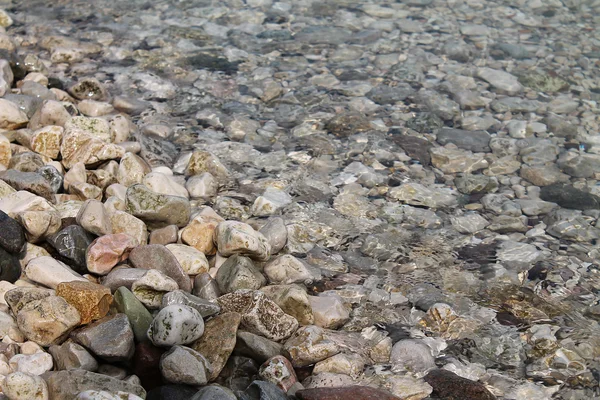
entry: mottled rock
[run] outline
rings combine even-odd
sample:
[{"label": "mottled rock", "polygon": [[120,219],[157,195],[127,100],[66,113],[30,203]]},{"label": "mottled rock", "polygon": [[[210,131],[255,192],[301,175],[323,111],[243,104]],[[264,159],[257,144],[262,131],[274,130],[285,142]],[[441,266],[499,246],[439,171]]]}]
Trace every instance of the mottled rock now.
[{"label": "mottled rock", "polygon": [[259,270],[255,266],[250,258],[238,255],[233,255],[226,260],[219,268],[215,278],[219,286],[221,293],[230,293],[240,289],[248,289],[255,290],[259,289],[266,284],[266,280]]},{"label": "mottled rock", "polygon": [[270,285],[259,289],[264,293],[286,313],[297,319],[299,324],[304,325],[312,325],[314,321],[313,309],[305,288],[298,285]]},{"label": "mottled rock", "polygon": [[98,363],[94,357],[82,346],[69,339],[61,345],[52,345],[48,350],[52,356],[56,364],[56,370],[70,370],[77,369],[86,370],[94,372],[98,369]]},{"label": "mottled rock", "polygon": [[195,341],[191,347],[206,358],[210,364],[211,368],[208,377],[209,382],[216,379],[224,367],[232,352],[236,344],[236,334],[242,318],[240,314],[236,312],[226,312],[209,320],[205,325],[204,333],[201,338]]},{"label": "mottled rock", "polygon": [[173,254],[168,248],[162,245],[146,245],[137,247],[130,252],[129,260],[134,267],[145,269],[156,269],[168,276],[177,282],[180,289],[191,293],[191,283],[189,278]]},{"label": "mottled rock", "polygon": [[136,184],[128,188],[126,196],[126,211],[146,222],[150,228],[159,228],[171,225],[176,225],[180,227],[184,227],[188,224],[190,217],[190,203],[186,198],[182,197],[155,193],[142,184]]},{"label": "mottled rock", "polygon": [[71,333],[71,337],[79,343],[87,348],[95,355],[107,361],[124,361],[129,359],[133,356],[134,350],[134,336],[126,314],[115,314],[117,315],[108,316],[90,324]]},{"label": "mottled rock", "polygon": [[194,276],[209,271],[209,265],[208,261],[203,253],[193,247],[181,244],[176,244],[167,244],[166,247],[175,257],[186,274]]},{"label": "mottled rock", "polygon": [[267,261],[270,255],[270,246],[266,238],[260,233],[254,230],[250,225],[236,221],[226,221],[218,224],[215,230],[215,242],[220,254],[227,257],[235,254],[242,255],[261,261]]},{"label": "mottled rock", "polygon": [[241,331],[237,331],[237,339],[234,350],[234,353],[254,359],[261,363],[267,361],[268,359],[282,354],[282,345],[258,335],[249,332]]},{"label": "mottled rock", "polygon": [[101,285],[90,282],[77,281],[60,283],[56,288],[56,295],[61,297],[78,310],[81,318],[81,324],[84,325],[90,322],[104,317],[108,312],[113,298],[109,289]]},{"label": "mottled rock", "polygon": [[78,311],[61,297],[55,296],[49,296],[42,299],[32,301],[26,304],[18,313],[16,317],[19,328],[27,338],[43,346],[47,346],[61,343],[71,330],[80,324],[80,317]]},{"label": "mottled rock", "polygon": [[186,292],[179,290],[175,290],[164,295],[162,301],[161,307],[163,308],[170,305],[178,304],[182,304],[196,309],[202,316],[204,318],[220,313],[220,307],[215,303],[195,296]]},{"label": "mottled rock", "polygon": [[281,284],[304,283],[308,284],[316,280],[320,279],[320,275],[316,269],[310,267],[300,260],[291,255],[282,255],[272,260],[265,265],[264,272],[267,276],[271,284]]},{"label": "mottled rock", "polygon": [[198,352],[190,348],[177,345],[173,347],[161,357],[160,368],[163,376],[168,382],[192,385],[205,385],[208,381],[208,377],[211,366],[206,358]]},{"label": "mottled rock", "polygon": [[198,311],[193,308],[183,305],[169,305],[159,311],[152,322],[148,331],[148,337],[156,346],[170,346],[178,344],[188,344],[193,342],[203,335],[204,329],[204,323],[202,317]]},{"label": "mottled rock", "polygon": [[424,379],[427,383],[433,387],[433,395],[443,399],[467,398],[475,400],[495,400],[496,398],[492,393],[487,390],[483,384],[461,377],[450,371],[439,369],[435,369],[427,374]]},{"label": "mottled rock", "polygon": [[49,400],[49,395],[48,388],[46,382],[41,377],[31,374],[23,372],[15,372],[6,376],[1,385],[2,391],[7,398],[17,400]]},{"label": "mottled rock", "polygon": [[62,400],[72,400],[81,392],[88,390],[103,390],[111,392],[118,391],[130,393],[143,398],[146,396],[146,392],[141,386],[117,379],[104,375],[82,370],[73,370],[69,371],[48,372],[43,376],[48,386],[51,399]]},{"label": "mottled rock", "polygon": [[398,400],[402,398],[394,396],[390,393],[383,390],[366,386],[350,386],[348,387],[343,387],[329,388],[325,387],[306,389],[296,392],[297,397],[302,400],[333,400],[342,399],[369,400],[373,399],[386,400]]},{"label": "mottled rock", "polygon": [[302,367],[319,362],[340,352],[340,348],[337,343],[325,337],[325,332],[322,328],[312,325],[299,328],[284,344],[284,354],[288,354],[290,359],[295,367]]},{"label": "mottled rock", "polygon": [[312,308],[312,312],[314,316],[314,324],[321,327],[331,329],[336,329],[340,327],[350,319],[349,311],[345,306],[341,298],[335,294],[331,296],[309,296],[310,303]]},{"label": "mottled rock", "polygon": [[178,285],[175,281],[156,269],[150,269],[142,276],[133,282],[131,286],[131,290],[138,300],[139,300],[147,307],[151,309],[158,309],[161,305],[164,294],[178,289]]}]

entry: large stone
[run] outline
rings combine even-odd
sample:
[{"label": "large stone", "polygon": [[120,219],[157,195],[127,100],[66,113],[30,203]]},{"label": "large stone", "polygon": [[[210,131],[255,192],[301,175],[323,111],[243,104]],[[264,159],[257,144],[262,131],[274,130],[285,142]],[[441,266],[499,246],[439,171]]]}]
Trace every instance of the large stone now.
[{"label": "large stone", "polygon": [[55,201],[54,197],[54,193],[48,181],[41,175],[35,172],[24,172],[13,169],[8,170],[0,173],[0,179],[1,179],[17,190],[25,190],[40,196],[53,203]]},{"label": "large stone", "polygon": [[177,345],[173,347],[161,357],[160,367],[163,377],[168,381],[174,383],[193,385],[205,385],[208,381],[208,377],[211,365],[207,359],[200,353],[190,348]]},{"label": "large stone", "polygon": [[59,126],[54,126],[46,126],[34,132],[31,138],[31,149],[36,152],[44,155],[53,159],[56,159],[60,153],[60,144],[61,144],[64,131],[63,127]]},{"label": "large stone", "polygon": [[140,300],[147,308],[154,309],[160,308],[163,297],[166,293],[179,289],[177,283],[172,279],[156,269],[147,270],[144,275],[132,283],[131,290],[138,300]]},{"label": "large stone", "polygon": [[126,211],[143,220],[151,229],[160,228],[170,225],[176,225],[180,227],[184,227],[188,224],[190,217],[190,201],[183,197],[161,194],[153,192],[144,185],[140,184],[136,184],[127,189],[126,200]]},{"label": "large stone", "polygon": [[424,379],[427,383],[433,387],[433,395],[442,399],[453,399],[466,398],[474,400],[496,400],[496,397],[486,388],[484,384],[464,378],[450,371],[442,369],[435,369],[427,374]]},{"label": "large stone", "polygon": [[137,268],[148,269],[157,269],[177,282],[180,289],[191,293],[191,283],[190,279],[182,268],[177,259],[164,245],[146,245],[137,247],[130,252],[129,259],[130,263]]},{"label": "large stone", "polygon": [[88,271],[98,275],[106,275],[119,263],[124,261],[128,258],[130,251],[138,245],[137,241],[131,235],[124,233],[106,235],[96,238],[88,247],[86,251],[86,263]]},{"label": "large stone", "polygon": [[259,376],[264,380],[277,385],[281,389],[286,392],[288,392],[292,386],[298,382],[294,369],[289,360],[279,354],[262,364],[259,370]]},{"label": "large stone", "polygon": [[234,350],[235,354],[251,358],[261,363],[267,361],[268,359],[282,354],[282,345],[258,335],[248,332],[242,331],[238,331],[237,335],[237,339]]},{"label": "large stone", "polygon": [[33,341],[43,346],[48,346],[52,344],[60,344],[66,337],[72,329],[79,325],[80,321],[78,310],[66,302],[63,298],[56,296],[49,296],[42,299],[32,301],[26,304],[17,314],[17,323],[20,329],[28,339]]},{"label": "large stone", "polygon": [[264,272],[267,276],[271,284],[282,284],[303,283],[310,284],[312,281],[320,279],[320,275],[316,269],[308,266],[302,261],[291,255],[282,255],[272,260],[265,265]]},{"label": "large stone", "polygon": [[233,255],[226,260],[219,268],[216,275],[216,280],[219,286],[221,293],[230,293],[240,289],[248,289],[255,290],[259,289],[266,284],[266,280],[262,274],[255,266],[250,258],[238,255]]},{"label": "large stone", "polygon": [[146,225],[142,220],[124,211],[116,211],[110,214],[110,218],[113,231],[112,232],[113,234],[124,233],[128,234],[134,238],[137,244],[147,244],[148,234]]},{"label": "large stone", "polygon": [[209,381],[216,379],[224,367],[232,352],[236,344],[236,334],[242,318],[240,314],[236,312],[227,312],[211,319],[205,324],[204,335],[190,346],[205,357],[209,362],[211,366]]},{"label": "large stone", "polygon": [[242,314],[242,320],[241,325],[243,329],[270,339],[278,341],[288,338],[298,328],[298,321],[294,318],[286,313],[263,293],[258,291],[248,290],[239,290],[235,292],[221,296],[218,300],[223,312],[233,311]]},{"label": "large stone", "polygon": [[166,244],[166,248],[173,253],[186,274],[194,276],[203,273],[208,272],[209,268],[209,264],[205,254],[193,247],[182,244],[170,243],[172,244]]},{"label": "large stone", "polygon": [[273,301],[286,313],[297,319],[300,325],[312,325],[314,322],[314,317],[311,303],[304,287],[299,285],[270,285],[259,289],[268,296]]},{"label": "large stone", "polygon": [[51,288],[56,288],[61,282],[82,281],[87,282],[87,280],[64,264],[48,256],[32,258],[27,265],[25,272],[28,278],[33,281]]},{"label": "large stone", "polygon": [[580,210],[595,210],[600,208],[600,197],[576,188],[570,185],[555,184],[553,185],[543,187],[540,193],[540,198],[545,201],[556,203],[562,207]]},{"label": "large stone", "polygon": [[41,377],[27,373],[21,372],[15,372],[6,376],[1,385],[3,394],[8,398],[12,400],[49,400],[49,395],[48,388],[46,382]]},{"label": "large stone", "polygon": [[121,286],[116,291],[114,295],[115,304],[117,311],[126,315],[132,328],[136,341],[141,342],[147,340],[147,331],[153,319],[151,314],[137,298],[133,294],[130,290],[123,286]]},{"label": "large stone", "polygon": [[121,159],[119,165],[116,178],[119,183],[127,187],[137,184],[142,184],[145,175],[150,173],[151,169],[147,162],[140,157],[128,151]]},{"label": "large stone", "polygon": [[116,314],[101,319],[71,333],[71,337],[79,343],[90,350],[95,355],[109,362],[130,360],[134,352],[134,336],[126,314]]},{"label": "large stone", "polygon": [[454,192],[445,188],[430,188],[415,182],[409,182],[398,187],[392,188],[389,192],[390,197],[411,205],[420,206],[431,208],[451,207],[457,204],[456,192]]},{"label": "large stone", "polygon": [[437,134],[437,142],[444,146],[448,143],[452,143],[459,148],[477,153],[478,152],[489,152],[490,150],[489,144],[491,137],[486,131],[471,131],[449,128],[441,128]]},{"label": "large stone", "polygon": [[[127,288],[127,289],[131,289],[134,283],[142,278],[149,272],[146,270],[134,268],[128,268],[124,267],[122,268],[117,268],[113,270],[107,275],[105,277],[101,277],[99,280],[101,284],[107,287],[114,293],[119,287],[123,286]],[[177,285],[173,280],[173,286],[177,286]]]},{"label": "large stone", "polygon": [[215,230],[215,242],[220,254],[226,257],[236,254],[240,255],[244,255],[260,261],[265,261],[269,259],[270,253],[270,246],[266,238],[260,233],[254,230],[250,225],[236,221],[226,221],[218,224]]},{"label": "large stone", "polygon": [[70,225],[48,238],[47,240],[63,258],[79,272],[86,272],[86,251],[94,238],[79,225]]},{"label": "large stone", "polygon": [[219,313],[220,309],[219,305],[215,303],[195,296],[186,292],[179,290],[175,290],[164,295],[162,301],[161,307],[163,308],[170,305],[181,304],[194,308],[205,318]]},{"label": "large stone", "polygon": [[200,150],[196,150],[192,155],[185,171],[186,176],[198,175],[207,172],[212,175],[220,181],[224,181],[228,179],[231,173],[227,169],[216,156],[206,151]]},{"label": "large stone", "polygon": [[77,162],[82,162],[87,166],[92,166],[100,162],[120,158],[125,154],[124,148],[115,144],[107,143],[95,136],[80,129],[75,128],[65,131],[61,146],[62,163],[66,169],[71,169]]},{"label": "large stone", "polygon": [[133,394],[142,398],[146,398],[146,392],[141,386],[134,384],[105,375],[82,370],[72,370],[68,371],[48,372],[43,376],[47,383],[51,400],[72,400],[81,392],[88,390],[104,390],[110,392],[120,391]]},{"label": "large stone", "polygon": [[430,348],[424,341],[416,339],[405,339],[397,342],[392,348],[392,352],[390,358],[393,370],[398,371],[410,371],[413,373],[423,373],[436,367],[434,360],[435,361]]},{"label": "large stone", "polygon": [[4,248],[0,247],[0,281],[4,281],[12,283],[16,282],[21,276],[21,265],[18,256],[14,254],[7,252]]},{"label": "large stone", "polygon": [[84,325],[90,322],[105,317],[108,312],[113,299],[109,289],[101,285],[90,282],[76,281],[71,282],[64,282],[59,284],[56,289],[56,295],[61,297],[77,309],[81,317],[81,324]]},{"label": "large stone", "polygon": [[148,338],[157,346],[170,346],[178,344],[188,344],[193,342],[203,335],[204,331],[204,323],[202,317],[198,311],[191,307],[183,305],[169,305],[159,311],[152,322],[148,331]]},{"label": "large stone", "polygon": [[107,210],[102,202],[95,200],[87,200],[82,205],[76,217],[77,223],[90,233],[99,236],[107,235],[112,233],[112,225]]}]

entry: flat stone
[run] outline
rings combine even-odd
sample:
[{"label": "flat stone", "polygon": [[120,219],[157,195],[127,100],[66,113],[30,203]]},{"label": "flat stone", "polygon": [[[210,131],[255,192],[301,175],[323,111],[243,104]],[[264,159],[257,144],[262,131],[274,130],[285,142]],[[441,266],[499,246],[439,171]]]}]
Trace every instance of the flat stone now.
[{"label": "flat stone", "polygon": [[488,167],[489,164],[485,157],[484,153],[473,153],[469,151],[446,147],[430,148],[431,160],[432,165],[444,172],[449,174],[458,173],[471,173]]},{"label": "flat stone", "polygon": [[98,363],[94,357],[82,346],[70,340],[68,340],[60,345],[52,345],[48,350],[52,356],[56,364],[56,370],[70,370],[77,369],[86,370],[94,372],[98,369]]},{"label": "flat stone", "polygon": [[229,179],[230,173],[229,171],[216,156],[207,151],[197,150],[193,152],[186,169],[185,170],[185,176],[191,176],[198,175],[207,172],[214,176],[219,181],[225,181]]},{"label": "flat stone", "polygon": [[522,165],[520,169],[520,176],[526,180],[537,186],[548,186],[560,183],[568,182],[570,178],[567,174],[562,173],[555,165],[531,166]]},{"label": "flat stone", "polygon": [[427,374],[424,379],[427,383],[433,387],[433,395],[443,399],[458,398],[467,398],[475,400],[495,400],[496,398],[482,383],[476,382],[462,377],[450,371],[439,369],[435,369]]},{"label": "flat stone", "polygon": [[101,285],[90,282],[77,281],[60,283],[56,288],[56,295],[63,298],[78,310],[81,318],[81,324],[84,325],[104,317],[108,312],[113,299],[109,289]]},{"label": "flat stone", "polygon": [[137,247],[130,252],[129,260],[132,265],[137,268],[148,269],[157,269],[177,282],[180,289],[191,293],[191,283],[189,278],[177,260],[174,254],[168,250],[168,248],[162,245],[146,245]]},{"label": "flat stone", "polygon": [[34,375],[41,375],[45,372],[53,369],[53,360],[51,355],[40,350],[39,352],[31,354],[17,354],[10,358],[9,365],[14,372],[22,372]]},{"label": "flat stone", "polygon": [[165,246],[176,258],[186,274],[193,276],[203,273],[208,272],[209,268],[208,260],[204,254],[195,248],[187,245],[172,243]]},{"label": "flat stone", "polygon": [[415,182],[410,182],[391,189],[388,195],[393,198],[411,205],[420,206],[424,206],[430,208],[451,207],[458,203],[457,202],[456,193],[450,190],[439,188],[430,188]]},{"label": "flat stone", "polygon": [[107,287],[114,293],[119,287],[123,286],[127,288],[127,289],[131,289],[133,284],[140,279],[146,275],[148,271],[146,270],[134,268],[116,268],[107,275],[105,277],[101,277],[100,280],[101,284]]},{"label": "flat stone", "polygon": [[209,381],[216,379],[224,367],[232,352],[236,344],[236,334],[242,318],[240,314],[236,312],[226,312],[209,320],[205,325],[204,333],[201,338],[195,341],[191,347],[206,358],[209,362],[211,366]]},{"label": "flat stone", "polygon": [[78,311],[61,297],[55,296],[49,296],[42,299],[32,301],[26,304],[18,313],[16,317],[19,328],[27,338],[43,346],[48,346],[52,344],[58,344],[62,342],[73,328],[80,324],[80,317]]},{"label": "flat stone", "polygon": [[156,309],[160,308],[164,294],[178,289],[177,283],[172,279],[156,269],[149,269],[143,276],[132,283],[131,290],[136,297],[147,307],[151,309]]},{"label": "flat stone", "polygon": [[76,341],[87,348],[95,355],[109,362],[130,360],[134,352],[134,336],[127,317],[124,313],[108,316],[103,318],[71,333],[71,337]]},{"label": "flat stone", "polygon": [[276,341],[288,338],[298,328],[298,323],[296,319],[289,315],[284,313],[279,306],[269,299],[264,293],[257,291],[243,289],[232,293],[226,294],[218,298],[218,302],[224,312],[232,311],[242,314],[242,318],[241,327],[246,330]]},{"label": "flat stone", "polygon": [[64,264],[48,256],[43,256],[32,259],[27,265],[25,272],[28,278],[33,281],[51,288],[56,288],[61,282],[82,281],[87,282],[87,280]]},{"label": "flat stone", "polygon": [[430,347],[421,340],[415,339],[405,339],[397,342],[392,348],[392,352],[390,358],[393,370],[398,371],[410,371],[413,373],[424,373],[431,369],[436,367]]},{"label": "flat stone", "polygon": [[86,251],[86,264],[88,271],[98,275],[106,275],[119,263],[127,260],[129,254],[138,244],[135,238],[125,233],[119,233],[101,236],[94,240],[88,247]]},{"label": "flat stone", "polygon": [[198,311],[193,308],[183,305],[169,305],[158,312],[148,330],[148,337],[153,344],[157,346],[170,346],[178,344],[188,344],[193,342],[203,335],[204,331],[204,323],[202,317]]},{"label": "flat stone", "polygon": [[68,371],[47,372],[43,377],[47,383],[51,399],[56,400],[72,400],[81,392],[88,390],[103,390],[111,392],[119,391],[133,394],[142,398],[146,398],[146,392],[141,386],[117,379],[104,375],[82,370],[72,370]]},{"label": "flat stone", "polygon": [[486,131],[470,131],[459,129],[447,128],[443,128],[438,131],[436,139],[441,145],[445,145],[448,143],[452,143],[459,148],[477,153],[478,152],[489,152],[490,150],[489,144],[491,137]]},{"label": "flat stone", "polygon": [[226,221],[218,224],[215,230],[215,242],[220,254],[226,257],[236,254],[246,256],[261,261],[265,261],[269,259],[270,253],[270,246],[266,238],[260,233],[254,230],[250,225],[236,221]]},{"label": "flat stone", "polygon": [[259,289],[266,284],[266,279],[256,267],[250,258],[235,254],[228,258],[219,268],[215,278],[218,284],[221,293],[230,293],[240,289],[248,289],[255,290]]},{"label": "flat stone", "polygon": [[312,375],[305,379],[302,383],[305,388],[309,389],[313,388],[330,387],[346,387],[350,386],[354,383],[353,379],[349,376],[344,374],[340,374],[327,372],[323,372],[318,374]]},{"label": "flat stone", "polygon": [[379,399],[380,400],[398,400],[402,398],[397,397],[386,391],[379,389],[366,386],[350,386],[348,387],[341,387],[331,388],[323,387],[299,390],[295,395],[301,400],[335,400],[342,399],[365,400]]},{"label": "flat stone", "polygon": [[137,298],[133,294],[130,290],[123,286],[121,286],[116,291],[114,295],[114,300],[117,311],[127,316],[137,342],[142,342],[147,340],[147,332],[153,319],[151,314]]},{"label": "flat stone", "polygon": [[163,377],[168,381],[174,383],[193,385],[205,385],[208,381],[208,377],[211,366],[206,358],[198,352],[190,348],[177,345],[173,347],[161,357],[160,367]]},{"label": "flat stone", "polygon": [[545,201],[556,203],[562,207],[581,210],[594,210],[600,208],[600,197],[569,185],[557,184],[543,187],[540,193],[540,198]]},{"label": "flat stone", "polygon": [[179,290],[175,290],[164,295],[162,301],[161,307],[163,308],[170,305],[181,304],[194,308],[201,314],[203,318],[209,317],[219,313],[220,309],[219,305],[215,303],[195,296],[186,292]]},{"label": "flat stone", "polygon": [[327,338],[323,329],[314,325],[300,327],[285,343],[283,348],[284,354],[288,355],[294,367],[298,368],[307,366],[318,362],[335,355],[340,352],[340,348],[337,343]]},{"label": "flat stone", "polygon": [[263,364],[268,359],[282,354],[282,345],[258,335],[249,332],[241,331],[237,331],[237,339],[234,350],[234,353],[251,358]]},{"label": "flat stone", "polygon": [[343,374],[347,375],[356,380],[362,373],[365,365],[365,358],[359,354],[353,354],[339,353],[316,364],[313,370],[313,374],[317,374],[325,372]]},{"label": "flat stone", "polygon": [[152,172],[147,174],[143,178],[142,183],[152,191],[156,193],[170,195],[178,196],[180,197],[189,198],[190,196],[187,190],[184,186],[177,182],[168,175],[157,172]]},{"label": "flat stone", "polygon": [[12,130],[22,128],[26,126],[29,120],[26,114],[14,103],[8,100],[4,99],[0,99],[0,128],[5,129]]},{"label": "flat stone", "polygon": [[311,268],[302,261],[291,255],[282,255],[268,262],[264,268],[264,272],[267,276],[271,284],[283,284],[302,283],[309,284],[320,279],[320,274],[315,268]]},{"label": "flat stone", "polygon": [[507,72],[486,67],[477,69],[477,77],[486,81],[496,88],[510,95],[515,94],[521,92],[523,88],[516,77]]},{"label": "flat stone", "polygon": [[184,227],[188,224],[190,217],[190,201],[183,197],[161,194],[153,192],[144,185],[140,184],[136,184],[128,188],[126,196],[126,211],[143,220],[151,229],[164,227],[170,225],[176,225],[180,227]]}]

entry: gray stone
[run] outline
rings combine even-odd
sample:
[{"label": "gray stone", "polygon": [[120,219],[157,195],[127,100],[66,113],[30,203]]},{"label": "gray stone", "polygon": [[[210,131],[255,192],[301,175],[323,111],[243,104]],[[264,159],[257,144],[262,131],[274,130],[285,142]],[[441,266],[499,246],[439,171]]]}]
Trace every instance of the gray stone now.
[{"label": "gray stone", "polygon": [[403,371],[409,371],[413,373],[423,373],[436,367],[430,347],[421,340],[415,339],[406,339],[398,341],[392,348],[392,351],[390,361],[393,370],[398,372]]},{"label": "gray stone", "polygon": [[158,312],[148,330],[148,336],[154,345],[159,346],[170,346],[180,344],[189,344],[201,337],[204,332],[204,323],[201,315],[196,309],[183,305],[169,305]]},{"label": "gray stone", "polygon": [[266,279],[256,267],[250,258],[238,255],[233,255],[226,260],[219,268],[216,275],[216,280],[219,286],[220,292],[224,294],[233,292],[240,289],[250,289],[255,290],[259,289],[266,284]]},{"label": "gray stone", "polygon": [[258,362],[263,363],[272,357],[282,354],[282,345],[273,341],[252,333],[243,331],[238,331],[236,344],[234,349],[234,353],[240,355],[252,358]]},{"label": "gray stone", "polygon": [[105,317],[71,333],[71,337],[99,357],[108,361],[123,361],[128,360],[134,355],[134,335],[129,322],[128,317],[124,314],[118,314]]},{"label": "gray stone", "polygon": [[134,267],[147,270],[156,269],[176,281],[180,289],[191,293],[191,284],[190,279],[182,268],[174,255],[163,245],[141,245],[132,250],[129,256],[129,260]]},{"label": "gray stone", "polygon": [[220,309],[219,305],[213,302],[195,296],[186,292],[180,290],[176,290],[168,293],[163,296],[161,309],[169,305],[182,304],[194,308],[201,314],[203,318],[209,317],[219,313]]},{"label": "gray stone", "polygon": [[470,131],[459,129],[447,128],[443,128],[438,131],[436,138],[437,142],[444,146],[448,143],[454,143],[457,147],[474,152],[488,152],[491,150],[489,146],[491,137],[486,131]]},{"label": "gray stone", "polygon": [[141,386],[100,374],[83,370],[72,370],[68,371],[47,372],[42,376],[45,380],[48,386],[50,398],[54,400],[72,400],[81,392],[88,390],[102,390],[110,392],[120,391],[133,394],[140,397],[145,398],[146,392]]},{"label": "gray stone", "polygon": [[208,372],[211,367],[205,357],[201,354],[190,348],[176,345],[172,347],[169,351],[163,354],[160,360],[160,369],[163,376],[167,381],[178,384],[199,385],[205,385],[208,381]]},{"label": "gray stone", "polygon": [[52,356],[57,370],[68,370],[79,369],[94,372],[98,370],[98,363],[94,357],[82,346],[70,340],[68,340],[61,345],[51,345],[48,350]]}]

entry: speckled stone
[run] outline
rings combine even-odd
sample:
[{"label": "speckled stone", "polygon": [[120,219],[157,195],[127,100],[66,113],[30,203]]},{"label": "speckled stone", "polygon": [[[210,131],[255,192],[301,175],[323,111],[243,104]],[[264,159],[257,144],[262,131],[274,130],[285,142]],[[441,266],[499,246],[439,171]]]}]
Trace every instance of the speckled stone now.
[{"label": "speckled stone", "polygon": [[101,285],[90,282],[76,281],[71,282],[64,282],[59,284],[56,289],[56,295],[64,298],[66,301],[77,309],[81,317],[81,324],[84,325],[90,322],[104,317],[108,312],[113,299],[109,289]]},{"label": "speckled stone", "polygon": [[189,344],[201,337],[204,332],[204,322],[199,312],[193,308],[183,305],[170,305],[160,310],[154,319],[148,331],[148,336],[152,343],[158,346],[170,346],[178,344]]}]

